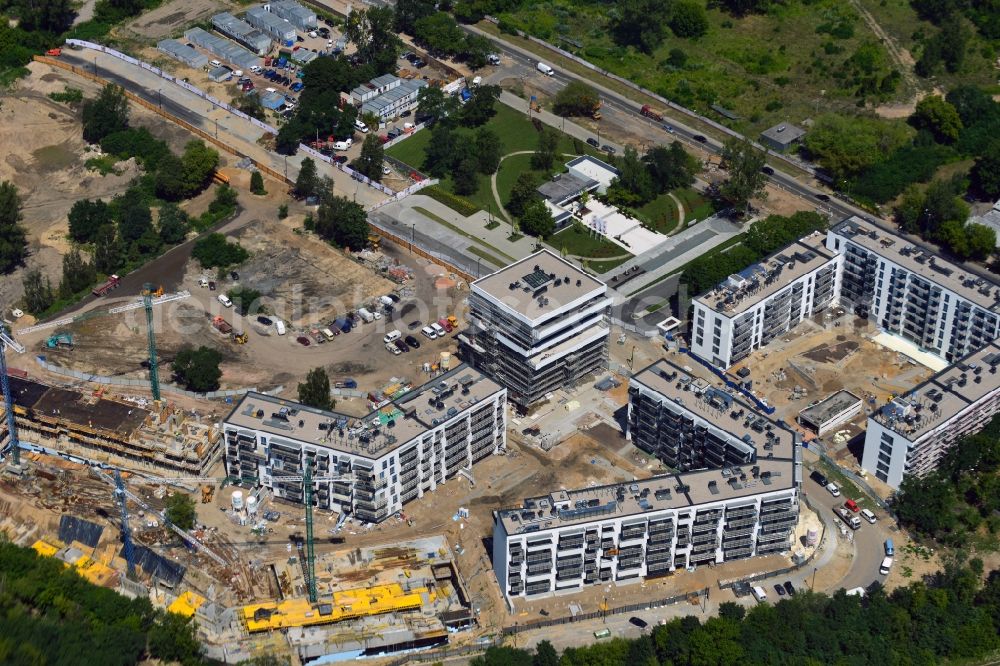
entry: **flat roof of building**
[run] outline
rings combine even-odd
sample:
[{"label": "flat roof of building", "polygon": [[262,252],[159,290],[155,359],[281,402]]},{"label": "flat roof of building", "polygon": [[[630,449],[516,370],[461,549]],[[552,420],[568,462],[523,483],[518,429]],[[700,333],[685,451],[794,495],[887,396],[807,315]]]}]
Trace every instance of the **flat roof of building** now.
[{"label": "flat roof of building", "polygon": [[872,416],[876,421],[913,441],[991,393],[1000,389],[1000,344],[995,340],[983,348],[963,358],[884,406]]},{"label": "flat roof of building", "polygon": [[361,418],[314,408],[290,400],[253,392],[246,394],[225,419],[225,424],[264,432],[291,440],[370,458],[380,457],[503,390],[497,383],[464,363],[408,393]]},{"label": "flat roof of building", "polygon": [[[825,235],[819,231],[813,233],[791,244],[757,264],[752,265],[737,275],[732,276],[709,291],[697,297],[696,301],[728,317],[736,316],[788,286],[791,282],[816,270],[835,259],[825,246]],[[745,283],[743,287],[736,287],[737,282]]]},{"label": "flat roof of building", "polygon": [[[609,518],[642,517],[646,513],[671,509],[682,510],[709,503],[747,498],[748,502],[757,495],[764,493],[796,490],[793,471],[787,463],[774,461],[759,461],[756,465],[658,476],[639,481],[624,482],[611,485],[553,492],[552,494],[525,499],[521,507],[502,509],[496,514],[508,534],[521,534],[539,530],[559,529]],[[569,509],[557,510],[553,505],[553,500],[570,503]],[[624,489],[624,497],[619,492],[619,488]]]},{"label": "flat roof of building", "polygon": [[784,144],[789,144],[800,139],[806,134],[806,130],[787,123],[781,123],[764,130],[761,134],[761,136],[776,142]]},{"label": "flat roof of building", "polygon": [[615,167],[591,155],[582,155],[566,163],[567,168],[574,169],[595,180],[608,183],[619,175],[619,170]]},{"label": "flat roof of building", "polygon": [[[606,285],[548,250],[544,249],[472,283],[472,290],[485,294],[529,320],[537,320],[553,310],[582,298],[598,290],[606,294]],[[541,305],[539,296],[544,297]]]},{"label": "flat roof of building", "polygon": [[758,460],[770,459],[794,461],[797,434],[784,423],[773,419],[750,404],[743,398],[727,389],[685,370],[666,359],[661,359],[634,374],[630,381],[644,386],[730,435],[756,449]]},{"label": "flat roof of building", "polygon": [[821,401],[800,411],[799,416],[809,423],[818,427],[845,411],[861,403],[861,398],[847,390],[839,390]]},{"label": "flat roof of building", "polygon": [[8,381],[16,406],[51,419],[59,419],[81,427],[104,431],[126,439],[141,427],[149,415],[148,411],[135,405],[100,398],[95,400],[86,394],[47,385],[24,378],[9,376]]},{"label": "flat roof of building", "polygon": [[582,178],[572,173],[562,173],[538,186],[537,192],[550,201],[557,203],[562,203],[587,191],[597,188],[600,184],[597,180],[590,178]]},{"label": "flat roof of building", "polygon": [[832,227],[831,231],[870,251],[882,256],[910,271],[988,310],[1000,313],[1000,287],[997,283],[970,273],[961,267],[937,257],[928,252],[907,243],[905,239],[877,228],[859,217],[853,216]]}]

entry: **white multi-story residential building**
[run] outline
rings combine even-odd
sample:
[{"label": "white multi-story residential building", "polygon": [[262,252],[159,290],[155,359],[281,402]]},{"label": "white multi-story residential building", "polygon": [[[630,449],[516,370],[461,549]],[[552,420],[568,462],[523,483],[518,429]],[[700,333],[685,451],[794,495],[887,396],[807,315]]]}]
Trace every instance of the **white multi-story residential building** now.
[{"label": "white multi-story residential building", "polygon": [[833,227],[827,236],[827,247],[841,257],[840,302],[868,314],[880,329],[906,339],[925,351],[952,362],[982,347],[1000,335],[1000,288],[995,283],[968,273],[960,267],[940,259],[907,243],[899,237],[878,229],[857,217],[852,217]]},{"label": "white multi-story residential building", "polygon": [[898,488],[906,474],[921,476],[937,467],[941,459],[958,440],[977,432],[1000,412],[1000,345],[995,341],[942,371],[904,395],[894,399],[868,418],[862,466],[891,487]]},{"label": "white multi-story residential building", "polygon": [[806,318],[828,307],[837,298],[837,278],[839,257],[825,248],[823,234],[816,232],[800,240],[765,260],[729,277],[725,282],[694,300],[691,340],[691,349],[698,356],[721,368],[727,368],[784,333]]},{"label": "white multi-story residential building", "polygon": [[459,335],[460,348],[464,359],[508,389],[510,400],[524,410],[553,390],[573,385],[589,374],[599,372],[606,364],[609,330],[604,318],[610,306],[606,285],[547,250],[542,250],[471,284],[469,327]]},{"label": "white multi-story residential building", "polygon": [[507,599],[577,591],[588,585],[631,583],[693,566],[789,550],[791,531],[797,522],[801,471],[801,451],[797,435],[733,397],[666,361],[658,361],[630,379],[628,433],[637,446],[656,455],[680,472],[639,481],[568,491],[561,490],[525,500],[521,506],[499,510],[494,515],[493,562],[499,585]]},{"label": "white multi-story residential building", "polygon": [[352,417],[257,393],[247,393],[224,421],[225,457],[228,475],[256,479],[278,497],[301,502],[304,495],[303,482],[274,481],[272,477],[303,475],[308,460],[313,477],[327,478],[313,483],[317,507],[339,510],[367,522],[380,522],[401,509],[404,504],[435,489],[463,469],[506,446],[506,389],[464,364],[361,418]]}]

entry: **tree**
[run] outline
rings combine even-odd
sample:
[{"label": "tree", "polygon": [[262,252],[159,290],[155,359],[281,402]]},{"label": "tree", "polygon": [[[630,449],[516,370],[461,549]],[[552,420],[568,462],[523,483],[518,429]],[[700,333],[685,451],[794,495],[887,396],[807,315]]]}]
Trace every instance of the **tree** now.
[{"label": "tree", "polygon": [[478,189],[479,185],[479,164],[477,156],[469,152],[455,162],[452,175],[454,185],[455,193],[461,195],[467,195],[475,193]]},{"label": "tree", "polygon": [[637,206],[645,204],[654,198],[657,192],[652,178],[645,164],[640,160],[636,150],[631,146],[626,146],[622,158],[618,164],[619,175],[612,181],[607,193],[609,200],[619,206]]},{"label": "tree", "polygon": [[537,188],[539,184],[537,175],[528,171],[520,173],[511,190],[510,197],[505,207],[508,212],[515,217],[519,218],[523,215],[525,207],[529,202],[538,198]]},{"label": "tree", "polygon": [[219,153],[208,146],[200,139],[195,139],[186,144],[184,153],[181,159],[183,164],[186,195],[191,197],[206,187],[211,180],[219,163]]},{"label": "tree", "polygon": [[533,168],[540,170],[547,170],[551,169],[555,161],[559,140],[559,135],[553,128],[545,127],[539,132],[538,139],[538,147],[531,160]]},{"label": "tree", "polygon": [[256,94],[256,90],[252,90],[252,94],[242,93],[238,95],[231,100],[231,106],[249,116],[262,121],[266,120],[266,112],[261,102],[260,95]]},{"label": "tree", "polygon": [[362,62],[374,65],[377,72],[381,74],[392,70],[402,43],[399,38],[394,27],[395,17],[392,8],[388,7],[369,6],[363,9],[354,9],[348,16],[346,23],[345,34],[357,47],[357,55]]},{"label": "tree", "polygon": [[547,206],[539,199],[534,199],[525,204],[519,223],[520,229],[524,232],[542,239],[548,238],[555,231],[555,224],[552,216]]},{"label": "tree", "polygon": [[220,233],[211,233],[199,239],[194,245],[192,251],[192,257],[199,261],[203,268],[211,268],[216,267],[223,269],[244,262],[249,255],[247,251],[238,244],[227,241],[226,237]]},{"label": "tree", "polygon": [[675,35],[682,38],[699,38],[707,33],[709,25],[704,6],[695,0],[678,0],[673,6],[671,19],[669,25]]},{"label": "tree", "polygon": [[[191,655],[198,655],[201,651],[201,645],[197,638],[194,618],[171,612],[163,612],[158,616],[162,619],[150,628],[148,641],[150,653],[165,662],[180,663],[191,663]],[[170,496],[168,503],[172,500],[178,504],[177,512],[182,518],[187,519],[189,510],[192,527],[195,519],[195,504],[189,497],[180,493],[175,493]],[[179,500],[174,500],[173,497],[183,497],[188,501],[182,509]],[[174,524],[179,524],[171,519]]]},{"label": "tree", "polygon": [[738,17],[742,17],[752,13],[761,13],[767,10],[771,3],[771,0],[722,0],[722,6],[729,10],[729,12]]},{"label": "tree", "polygon": [[558,666],[559,662],[557,652],[549,640],[542,640],[537,644],[535,654],[532,661],[532,666]]},{"label": "tree", "polygon": [[1000,197],[1000,140],[994,140],[981,156],[977,157],[970,173],[972,189],[982,196],[995,200]]},{"label": "tree", "polygon": [[601,103],[600,95],[594,88],[580,81],[571,81],[556,94],[553,103],[553,111],[558,115],[566,117],[571,116],[577,116],[590,117]]},{"label": "tree", "polygon": [[[295,155],[302,138],[306,133],[306,127],[296,114],[289,121],[284,123],[279,129],[275,139],[275,148],[276,152],[282,155],[290,156]],[[327,60],[325,57],[317,60]]]},{"label": "tree", "polygon": [[610,28],[614,41],[623,46],[633,46],[646,53],[652,53],[663,41],[667,25],[670,19],[671,3],[660,0],[620,0],[616,5],[616,11],[611,15]]},{"label": "tree", "polygon": [[758,149],[746,138],[741,139],[731,138],[725,142],[722,153],[722,157],[728,172],[728,177],[720,187],[720,194],[729,204],[739,209],[746,209],[751,199],[766,199],[767,176],[762,170],[766,163],[766,156],[763,150]]},{"label": "tree", "polygon": [[330,394],[330,383],[326,370],[322,367],[317,367],[308,372],[305,383],[298,383],[298,401],[305,405],[324,410],[331,410],[333,406],[333,401]]},{"label": "tree", "polygon": [[128,246],[141,237],[152,228],[152,217],[150,207],[142,190],[134,186],[129,188],[126,192],[114,201],[117,211],[118,226],[123,242]]},{"label": "tree", "polygon": [[475,132],[475,152],[478,162],[478,171],[486,176],[497,172],[504,150],[502,142],[498,134],[490,128],[482,127]]},{"label": "tree", "polygon": [[357,251],[367,246],[370,230],[365,209],[361,205],[346,198],[334,195],[328,191],[321,196],[320,204],[316,216],[315,228],[318,235],[339,247]]},{"label": "tree", "polygon": [[451,55],[458,51],[459,45],[463,45],[465,35],[451,16],[445,12],[439,11],[431,15],[423,17],[415,21],[413,27],[413,35],[416,40],[424,45],[433,53],[443,55]]},{"label": "tree", "polygon": [[473,34],[466,34],[461,55],[462,59],[473,69],[480,69],[488,64],[488,56],[494,51],[494,47],[490,40],[482,36]]},{"label": "tree", "polygon": [[459,153],[457,146],[457,138],[451,126],[445,123],[435,123],[430,132],[431,136],[425,152],[423,168],[426,172],[435,177],[442,178],[451,170]]},{"label": "tree", "polygon": [[78,249],[73,248],[63,256],[62,267],[62,278],[59,289],[61,298],[68,298],[79,292],[88,288],[96,281],[96,274],[93,264],[83,258]]},{"label": "tree", "polygon": [[256,195],[262,195],[267,194],[264,185],[263,176],[259,170],[254,170],[251,175],[250,188],[252,193]]},{"label": "tree", "polygon": [[312,159],[307,157],[302,160],[298,176],[297,176],[293,190],[295,195],[300,198],[303,198],[316,195],[318,191],[319,179],[315,163]]},{"label": "tree", "polygon": [[943,143],[952,143],[957,140],[963,127],[957,109],[943,98],[937,95],[930,95],[919,101],[916,106],[914,114],[910,118],[911,125],[919,129],[926,129],[932,133],[937,141]]},{"label": "tree", "polygon": [[375,181],[381,181],[384,156],[384,151],[381,139],[374,133],[369,133],[364,140],[359,157],[351,163],[352,168]]},{"label": "tree", "polygon": [[107,84],[97,98],[84,103],[82,112],[83,128],[83,139],[89,143],[98,143],[107,135],[127,129],[129,124],[129,112],[127,100],[123,89],[113,84]]},{"label": "tree", "polygon": [[894,210],[894,217],[896,222],[902,230],[908,233],[917,233],[920,229],[920,220],[923,214],[924,206],[924,194],[917,185],[911,185],[903,194]]},{"label": "tree", "polygon": [[165,517],[176,526],[185,530],[189,530],[194,527],[196,518],[196,510],[194,501],[187,494],[180,492],[174,492],[169,495],[166,500]]},{"label": "tree", "polygon": [[45,311],[53,304],[55,297],[49,277],[43,275],[39,269],[35,268],[30,270],[24,275],[22,282],[25,293],[24,297],[25,309],[32,314],[38,314]]},{"label": "tree", "polygon": [[184,240],[188,231],[189,219],[186,213],[173,203],[167,203],[159,208],[158,223],[158,233],[162,243],[168,245],[176,245]]},{"label": "tree", "polygon": [[104,201],[99,199],[94,200],[84,199],[75,202],[68,215],[68,225],[70,238],[79,243],[89,243],[93,241],[99,229],[103,226],[111,222],[111,212],[108,206]]},{"label": "tree", "polygon": [[969,258],[982,261],[991,255],[996,251],[996,233],[991,227],[976,223],[965,224],[966,240]]},{"label": "tree", "polygon": [[969,208],[959,196],[961,180],[936,180],[926,188],[924,202],[924,213],[920,223],[920,232],[925,238],[935,239],[938,228],[946,221],[952,221],[963,223],[969,216]]},{"label": "tree", "polygon": [[250,316],[262,312],[261,301],[262,294],[257,290],[244,286],[237,286],[227,292],[227,297],[232,301],[234,309],[242,316]]},{"label": "tree", "polygon": [[4,181],[0,183],[0,272],[8,273],[22,263],[27,253],[27,242],[26,233],[21,224],[23,203],[16,186],[12,182]]},{"label": "tree", "polygon": [[495,105],[501,93],[501,87],[494,85],[482,85],[471,88],[471,96],[462,109],[461,116],[461,123],[468,127],[478,127],[483,125],[487,122],[496,114]]},{"label": "tree", "polygon": [[222,357],[221,353],[214,349],[202,346],[196,349],[187,346],[178,351],[172,363],[172,368],[175,378],[188,390],[198,392],[207,392],[217,390],[222,373],[219,367]]},{"label": "tree", "polygon": [[170,153],[163,157],[160,161],[154,177],[154,187],[157,196],[167,201],[178,201],[184,199],[187,195],[187,188],[185,174],[185,167],[180,157]]},{"label": "tree", "polygon": [[679,188],[687,187],[694,183],[695,176],[700,168],[697,158],[689,154],[678,141],[674,141],[668,146],[653,146],[643,157],[643,162],[646,166],[657,192],[664,193]]},{"label": "tree", "polygon": [[32,31],[37,30],[58,34],[62,33],[70,27],[76,14],[70,0],[29,0],[25,5],[20,26],[26,30]]},{"label": "tree", "polygon": [[96,270],[101,273],[108,275],[116,272],[121,264],[123,252],[122,243],[114,225],[108,224],[99,229],[94,242],[94,262]]},{"label": "tree", "polygon": [[426,116],[440,121],[442,119],[452,115],[457,108],[458,104],[455,98],[445,94],[441,88],[427,86],[422,88],[418,91],[416,112],[417,116],[422,117]]},{"label": "tree", "polygon": [[879,162],[910,141],[912,130],[900,122],[860,116],[845,116],[829,113],[819,116],[811,129],[804,138],[804,146],[816,161],[837,181],[846,179]]},{"label": "tree", "polygon": [[437,12],[437,3],[433,0],[397,0],[395,7],[395,23],[397,30],[414,36],[414,25],[417,20],[433,15]]}]

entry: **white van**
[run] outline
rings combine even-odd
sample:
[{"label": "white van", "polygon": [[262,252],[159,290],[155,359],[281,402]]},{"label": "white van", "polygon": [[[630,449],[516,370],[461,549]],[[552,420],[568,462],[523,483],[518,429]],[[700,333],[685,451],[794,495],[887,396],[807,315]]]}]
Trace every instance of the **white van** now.
[{"label": "white van", "polygon": [[753,586],[751,589],[751,593],[758,603],[762,603],[766,602],[767,598],[766,592],[763,587],[759,586]]},{"label": "white van", "polygon": [[369,129],[367,125],[360,119],[356,119],[354,123],[354,127],[359,131],[363,133],[368,133]]},{"label": "white van", "polygon": [[383,337],[383,342],[387,344],[391,344],[402,337],[402,333],[397,329],[389,332]]},{"label": "white van", "polygon": [[893,563],[893,558],[889,557],[885,557],[882,561],[879,568],[879,573],[883,575],[889,574],[891,567]]},{"label": "white van", "polygon": [[435,339],[438,337],[434,329],[429,326],[422,327],[421,333],[431,340]]},{"label": "white van", "polygon": [[537,66],[537,70],[542,73],[548,76],[554,76],[554,71],[552,67],[540,61]]},{"label": "white van", "polygon": [[351,146],[353,142],[349,139],[343,141],[338,141],[333,144],[334,150],[341,151],[347,151]]},{"label": "white van", "polygon": [[210,60],[209,65],[216,68],[221,66],[221,62],[217,60]]},{"label": "white van", "polygon": [[386,343],[385,347],[387,351],[388,351],[394,355],[398,355],[401,354],[401,350],[397,348],[394,344],[390,343]]},{"label": "white van", "polygon": [[480,76],[475,76],[472,81],[472,85],[473,87],[477,87],[481,85],[482,81],[482,77]]},{"label": "white van", "polygon": [[861,517],[862,517],[871,524],[875,524],[877,520],[876,515],[871,511],[867,509],[863,509],[860,513]]},{"label": "white van", "polygon": [[285,325],[283,321],[279,319],[274,319],[274,325],[276,329],[277,335],[281,336],[286,334],[286,329]]},{"label": "white van", "polygon": [[335,336],[333,332],[328,328],[324,328],[320,330],[326,340],[331,341],[333,340]]},{"label": "white van", "polygon": [[435,333],[436,337],[442,337],[446,335],[445,329],[439,324],[435,322],[430,324],[430,328],[431,327]]},{"label": "white van", "polygon": [[220,303],[225,307],[229,308],[233,305],[232,301],[224,294],[219,294],[217,298]]}]

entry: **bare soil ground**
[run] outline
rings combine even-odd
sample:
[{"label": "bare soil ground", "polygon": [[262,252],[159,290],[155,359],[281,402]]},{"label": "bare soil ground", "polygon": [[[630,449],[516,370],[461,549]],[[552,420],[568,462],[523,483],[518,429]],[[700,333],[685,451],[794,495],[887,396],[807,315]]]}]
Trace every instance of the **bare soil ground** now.
[{"label": "bare soil ground", "polygon": [[197,23],[207,20],[214,14],[232,9],[236,5],[216,0],[169,0],[154,10],[144,13],[119,30],[124,34],[131,34],[154,41],[172,37],[181,37],[184,30]]}]

